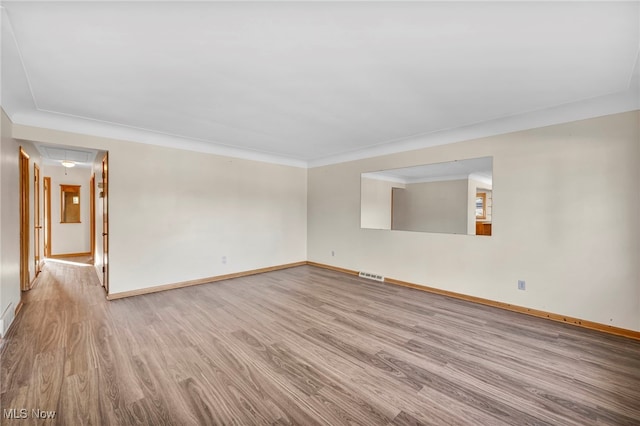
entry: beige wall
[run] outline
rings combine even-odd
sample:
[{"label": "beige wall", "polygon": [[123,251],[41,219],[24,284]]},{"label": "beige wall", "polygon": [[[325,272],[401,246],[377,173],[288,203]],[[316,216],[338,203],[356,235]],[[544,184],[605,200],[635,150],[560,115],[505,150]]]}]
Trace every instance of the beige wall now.
[{"label": "beige wall", "polygon": [[[1,200],[0,208],[0,315],[6,314],[10,310],[15,310],[20,300],[20,229],[19,166],[19,150],[21,146],[29,156],[29,179],[31,192],[29,202],[29,253],[28,262],[30,283],[35,277],[35,268],[34,219],[35,215],[34,208],[34,163],[41,167],[39,154],[31,143],[17,140],[12,137],[12,128],[11,123],[3,110],[1,110],[0,173],[0,195]],[[43,259],[43,243],[40,247],[40,258]],[[7,328],[9,320],[3,324],[3,328]],[[0,336],[4,331],[0,329]]]},{"label": "beige wall", "polygon": [[[0,189],[1,193],[0,200],[0,315],[5,314],[8,321],[12,314],[9,310],[14,310],[20,301],[19,238],[19,201],[18,154],[19,144],[11,136],[11,124],[3,110],[1,114],[0,167]],[[4,330],[0,329],[0,335],[4,335]],[[4,328],[8,328],[8,324],[4,324]]]},{"label": "beige wall", "polygon": [[[78,167],[67,169],[61,166],[44,165],[41,170],[41,177],[51,177],[51,254],[55,255],[90,252],[90,194],[89,183],[91,176],[91,169]],[[61,223],[61,204],[60,185],[80,185],[80,219],[81,223]]]},{"label": "beige wall", "polygon": [[[18,125],[13,125],[14,138],[105,150],[109,152],[110,181],[109,185],[110,249],[110,294],[306,260],[306,169],[212,155]],[[224,255],[228,262],[221,262]]]},{"label": "beige wall", "polygon": [[[19,299],[18,268],[18,187],[16,138],[109,150],[111,162],[111,291],[119,292],[308,259],[355,270],[366,270],[402,280],[640,331],[640,225],[636,217],[640,207],[640,115],[637,111],[431,148],[306,170],[23,126],[13,126],[13,139],[3,115],[0,173],[2,178],[0,269],[0,310]],[[493,237],[479,238],[471,236],[360,229],[360,176],[361,172],[493,155],[493,198],[499,209],[493,211]],[[517,291],[517,279],[527,280],[527,291]]]},{"label": "beige wall", "polygon": [[375,229],[391,229],[392,192],[392,188],[404,188],[404,184],[384,180],[362,177],[361,180],[361,227]]},{"label": "beige wall", "polygon": [[404,190],[395,191],[393,201],[393,224],[392,229],[410,231],[451,233],[456,234],[467,234],[468,200],[468,186],[467,179],[459,180],[441,181],[407,184]]},{"label": "beige wall", "polygon": [[[419,284],[640,331],[640,223],[637,218],[640,207],[640,113],[636,111],[465,142],[310,169],[308,179],[308,260],[351,269],[368,271]],[[438,234],[360,229],[360,176],[362,172],[493,155],[493,236],[482,238],[464,235]],[[518,279],[526,280],[527,291],[516,290]]]}]

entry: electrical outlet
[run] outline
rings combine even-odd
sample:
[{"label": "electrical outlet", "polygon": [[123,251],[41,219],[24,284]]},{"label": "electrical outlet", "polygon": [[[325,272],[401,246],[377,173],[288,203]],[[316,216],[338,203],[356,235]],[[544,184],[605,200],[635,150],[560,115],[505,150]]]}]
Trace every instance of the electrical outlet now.
[{"label": "electrical outlet", "polygon": [[524,280],[518,280],[518,289],[521,290],[526,290],[526,285]]},{"label": "electrical outlet", "polygon": [[221,260],[222,264],[226,264],[227,262],[227,258],[226,256],[222,256]]},{"label": "electrical outlet", "polygon": [[331,256],[334,257],[335,256],[335,252],[333,249],[331,252]]}]

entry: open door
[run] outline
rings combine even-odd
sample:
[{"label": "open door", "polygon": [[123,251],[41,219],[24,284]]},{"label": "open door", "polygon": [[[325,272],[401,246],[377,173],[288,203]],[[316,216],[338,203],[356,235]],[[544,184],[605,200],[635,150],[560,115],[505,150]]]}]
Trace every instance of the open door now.
[{"label": "open door", "polygon": [[44,257],[46,258],[51,256],[51,177],[43,177],[44,201],[44,210],[43,208],[44,216]]},{"label": "open door", "polygon": [[103,222],[102,245],[103,243],[102,260],[103,284],[108,295],[109,289],[109,283],[108,279],[109,273],[109,263],[108,254],[109,250],[108,237],[109,232],[108,219],[108,197],[109,191],[108,168],[108,151],[104,156],[102,162],[102,183],[103,185],[102,190],[103,192],[102,196],[103,212],[102,218]]},{"label": "open door", "polygon": [[34,163],[34,264],[36,277],[41,271],[41,259],[40,254],[42,225],[41,221],[40,200],[40,170],[37,164]]},{"label": "open door", "polygon": [[23,291],[29,290],[30,286],[29,271],[29,222],[29,196],[30,190],[29,181],[29,156],[20,146],[19,157],[20,191],[20,289]]}]

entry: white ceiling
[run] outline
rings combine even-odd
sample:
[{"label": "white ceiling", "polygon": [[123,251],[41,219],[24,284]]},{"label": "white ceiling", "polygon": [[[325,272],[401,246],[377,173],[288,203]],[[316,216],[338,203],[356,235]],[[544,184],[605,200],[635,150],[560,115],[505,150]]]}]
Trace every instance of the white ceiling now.
[{"label": "white ceiling", "polygon": [[492,180],[493,157],[483,157],[481,158],[476,158],[422,165],[410,167],[384,170],[373,172],[363,173],[362,177],[408,184],[448,180],[475,178],[490,185]]},{"label": "white ceiling", "polygon": [[77,167],[91,168],[98,154],[97,150],[85,148],[69,147],[39,143],[34,143],[35,146],[42,158],[43,164],[62,167],[61,162],[64,161],[73,161]]},{"label": "white ceiling", "polygon": [[14,122],[66,130],[305,166],[324,164],[639,108],[638,63],[640,40],[640,2],[513,2],[276,2],[3,2],[2,79],[2,106]]}]

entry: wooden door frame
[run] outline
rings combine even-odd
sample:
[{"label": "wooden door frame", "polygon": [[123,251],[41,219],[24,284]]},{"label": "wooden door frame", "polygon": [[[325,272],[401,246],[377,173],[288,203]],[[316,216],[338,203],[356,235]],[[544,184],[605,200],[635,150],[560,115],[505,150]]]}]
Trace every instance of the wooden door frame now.
[{"label": "wooden door frame", "polygon": [[51,257],[51,177],[43,177],[44,195],[44,214],[45,231],[44,258]]},{"label": "wooden door frame", "polygon": [[29,196],[30,192],[29,177],[29,156],[22,147],[19,147],[19,174],[20,220],[20,288],[22,292],[30,289],[29,270],[29,230],[30,226],[29,213]]},{"label": "wooden door frame", "polygon": [[34,161],[34,256],[35,276],[37,276],[41,271],[40,245],[42,224],[41,225],[40,198],[40,168]]},{"label": "wooden door frame", "polygon": [[95,174],[93,171],[92,173],[89,185],[90,189],[90,249],[91,263],[95,265],[95,261],[96,229],[96,212],[95,189]]},{"label": "wooden door frame", "polygon": [[394,208],[394,187],[391,187],[391,201],[390,218],[391,224],[390,222],[390,227],[389,229],[393,230],[393,226]]},{"label": "wooden door frame", "polygon": [[102,245],[103,243],[102,258],[103,285],[108,296],[109,292],[109,218],[108,214],[109,204],[109,181],[108,152],[106,152],[102,160],[102,181],[103,185],[102,190],[103,194],[102,195],[103,211],[102,218],[103,223],[102,232]]}]

